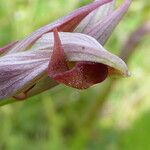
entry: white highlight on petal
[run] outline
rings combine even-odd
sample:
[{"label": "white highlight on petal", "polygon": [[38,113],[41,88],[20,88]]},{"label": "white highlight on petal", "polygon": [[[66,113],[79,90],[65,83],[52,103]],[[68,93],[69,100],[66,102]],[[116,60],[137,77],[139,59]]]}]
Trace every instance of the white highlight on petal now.
[{"label": "white highlight on petal", "polygon": [[97,23],[91,27],[88,28],[84,33],[89,35],[93,37],[100,43],[102,44],[100,45],[104,45],[105,44],[107,40],[110,36],[115,28],[119,23],[127,11],[132,1],[133,0],[125,0],[123,4],[118,9],[112,13],[107,17]]},{"label": "white highlight on petal", "polygon": [[[104,19],[108,16],[114,11],[115,7],[115,1],[117,0],[113,0],[113,1],[109,3],[102,6],[101,6],[97,9],[92,12],[82,20],[80,24],[78,25],[74,31],[74,32],[85,33],[86,33],[86,30],[94,25],[100,21]],[[97,1],[99,0],[94,0]]]}]

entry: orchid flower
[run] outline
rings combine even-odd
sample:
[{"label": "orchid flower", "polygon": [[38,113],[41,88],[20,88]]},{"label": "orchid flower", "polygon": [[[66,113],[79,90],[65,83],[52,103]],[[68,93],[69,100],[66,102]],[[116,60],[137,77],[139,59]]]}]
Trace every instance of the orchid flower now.
[{"label": "orchid flower", "polygon": [[0,49],[0,100],[3,101],[8,97],[12,97],[18,99],[25,99],[31,96],[35,95],[52,88],[60,83],[78,89],[86,89],[105,80],[109,76],[115,74],[115,75],[128,76],[129,74],[126,64],[117,56],[106,50],[103,46],[128,9],[132,0],[125,0],[123,4],[119,8],[115,10],[115,0],[98,0],[75,11],[67,16],[41,28],[36,31],[23,40],[12,43]]}]

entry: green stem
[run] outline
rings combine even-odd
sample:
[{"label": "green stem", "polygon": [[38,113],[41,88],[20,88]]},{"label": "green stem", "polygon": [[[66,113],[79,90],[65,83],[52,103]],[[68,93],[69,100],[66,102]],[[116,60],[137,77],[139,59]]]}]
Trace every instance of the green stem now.
[{"label": "green stem", "polygon": [[6,100],[0,100],[0,107],[5,105],[10,104],[16,102],[16,100],[10,99]]}]

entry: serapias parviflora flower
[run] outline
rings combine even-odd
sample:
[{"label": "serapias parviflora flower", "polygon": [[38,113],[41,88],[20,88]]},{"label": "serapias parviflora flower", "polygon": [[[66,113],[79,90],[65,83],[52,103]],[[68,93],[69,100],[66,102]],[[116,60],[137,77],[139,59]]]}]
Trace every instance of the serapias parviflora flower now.
[{"label": "serapias parviflora flower", "polygon": [[81,89],[85,89],[103,81],[110,75],[115,74],[123,76],[128,76],[129,74],[126,64],[117,56],[104,49],[103,45],[104,45],[114,29],[118,24],[130,6],[131,0],[125,0],[123,4],[118,9],[114,10],[115,6],[115,0],[98,0],[77,10],[69,15],[51,24],[45,26],[36,31],[26,38],[20,41],[12,43],[0,49],[0,100],[10,97],[13,97],[17,99],[25,99],[28,97],[38,94],[55,86],[61,83],[74,88]]}]

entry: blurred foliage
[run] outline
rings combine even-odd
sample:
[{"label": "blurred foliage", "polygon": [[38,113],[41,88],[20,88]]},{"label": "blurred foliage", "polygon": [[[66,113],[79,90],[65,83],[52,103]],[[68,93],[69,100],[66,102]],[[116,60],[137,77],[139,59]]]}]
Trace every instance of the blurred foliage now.
[{"label": "blurred foliage", "polygon": [[[128,64],[132,75],[130,78],[120,79],[116,82],[110,82],[111,78],[102,84],[101,84],[84,91],[80,91],[63,86],[59,86],[42,94],[29,99],[29,100],[19,103],[8,105],[0,108],[0,150],[49,150],[101,150],[150,150],[150,111],[150,91],[149,93],[150,85],[150,58],[150,36],[146,36],[141,42],[136,51],[131,57]],[[40,27],[58,18],[67,14],[76,8],[86,4],[91,0],[0,0],[0,46],[4,45],[10,42],[24,37]],[[120,24],[109,41],[106,47],[114,53],[119,54],[130,34],[147,20],[150,19],[150,3],[146,0],[133,0],[133,2],[128,13],[124,19]],[[118,0],[118,4],[122,2],[122,0]]]}]

